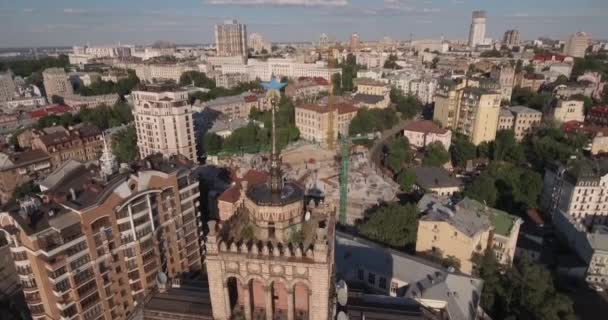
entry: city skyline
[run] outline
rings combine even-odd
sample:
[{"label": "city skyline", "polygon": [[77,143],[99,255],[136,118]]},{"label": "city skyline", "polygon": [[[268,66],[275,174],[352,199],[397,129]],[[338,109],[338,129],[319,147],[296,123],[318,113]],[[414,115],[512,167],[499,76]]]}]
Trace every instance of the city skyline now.
[{"label": "city skyline", "polygon": [[397,40],[409,39],[412,33],[414,39],[444,37],[451,39],[465,40],[468,35],[471,10],[485,10],[488,16],[487,36],[499,41],[507,29],[519,29],[523,39],[533,39],[544,35],[565,41],[568,35],[578,31],[585,31],[595,39],[608,38],[608,33],[602,25],[603,20],[608,17],[608,3],[601,0],[587,0],[575,2],[540,0],[532,2],[514,1],[507,3],[489,3],[479,0],[230,0],[182,0],[169,3],[158,0],[147,0],[136,5],[130,2],[111,0],[100,3],[86,3],[70,0],[58,0],[51,3],[38,0],[25,0],[17,2],[0,4],[0,31],[1,47],[60,46],[81,45],[87,43],[94,45],[105,45],[115,43],[149,44],[157,40],[167,40],[178,43],[214,43],[213,25],[226,19],[234,18],[247,25],[251,33],[256,32],[263,34],[269,41],[316,41],[321,33],[329,34],[341,41],[347,41],[353,32],[359,33],[363,42],[388,36]]}]

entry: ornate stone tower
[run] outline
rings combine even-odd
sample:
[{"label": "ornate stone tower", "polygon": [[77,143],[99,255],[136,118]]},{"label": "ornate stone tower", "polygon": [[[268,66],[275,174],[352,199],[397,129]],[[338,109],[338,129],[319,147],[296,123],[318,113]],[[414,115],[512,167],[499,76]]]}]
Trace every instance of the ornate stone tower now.
[{"label": "ornate stone tower", "polygon": [[298,319],[325,320],[330,318],[333,306],[335,211],[335,206],[327,203],[305,203],[304,190],[297,184],[283,181],[276,142],[274,119],[274,109],[277,105],[278,91],[283,85],[274,80],[264,85],[273,97],[273,140],[269,182],[251,186],[243,183],[237,209],[229,220],[218,223],[210,221],[206,245],[206,264],[214,318],[219,320],[232,319],[282,319],[293,320]]}]

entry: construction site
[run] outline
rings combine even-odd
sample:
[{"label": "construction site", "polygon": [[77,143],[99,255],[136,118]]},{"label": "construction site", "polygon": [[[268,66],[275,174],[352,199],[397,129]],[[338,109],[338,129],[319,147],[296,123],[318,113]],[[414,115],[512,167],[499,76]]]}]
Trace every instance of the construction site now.
[{"label": "construction site", "polygon": [[[307,195],[326,199],[339,205],[341,193],[340,189],[342,161],[340,150],[336,149],[321,148],[318,144],[300,142],[287,148],[281,153],[283,174],[286,180],[297,182],[305,188]],[[352,225],[364,218],[366,210],[381,203],[394,200],[399,189],[398,185],[389,177],[383,176],[382,172],[371,160],[366,147],[349,145],[348,170],[346,187],[346,216],[343,222]],[[238,177],[242,177],[249,170],[267,170],[268,162],[268,154],[245,154],[231,157],[213,159],[213,164],[223,167],[231,168]]]}]

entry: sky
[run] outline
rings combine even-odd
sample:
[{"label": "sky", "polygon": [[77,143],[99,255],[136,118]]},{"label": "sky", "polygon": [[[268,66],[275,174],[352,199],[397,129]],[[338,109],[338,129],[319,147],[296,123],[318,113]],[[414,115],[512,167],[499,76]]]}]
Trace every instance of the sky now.
[{"label": "sky", "polygon": [[387,36],[397,40],[439,38],[443,36],[448,39],[466,39],[473,10],[487,10],[487,36],[498,40],[507,29],[519,29],[523,39],[534,39],[542,35],[564,40],[571,33],[585,31],[595,38],[608,39],[608,0],[93,0],[0,0],[0,47],[68,46],[89,44],[93,45],[130,44],[146,45],[160,39],[182,44],[213,43],[213,25],[227,19],[236,19],[247,25],[249,33],[258,32],[271,41],[317,41],[322,32],[344,42],[355,32],[364,40],[375,40]]}]

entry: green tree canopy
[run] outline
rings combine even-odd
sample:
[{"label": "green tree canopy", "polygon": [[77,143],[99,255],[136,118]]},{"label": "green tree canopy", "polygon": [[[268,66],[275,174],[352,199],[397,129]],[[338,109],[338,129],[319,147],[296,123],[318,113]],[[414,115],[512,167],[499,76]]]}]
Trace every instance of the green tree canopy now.
[{"label": "green tree canopy", "polygon": [[23,77],[28,77],[34,73],[39,73],[43,71],[48,68],[67,68],[69,65],[69,60],[67,56],[62,54],[57,57],[46,57],[38,59],[32,60],[26,60],[4,61],[0,62],[0,71],[4,71],[10,69],[15,75]]},{"label": "green tree canopy", "polygon": [[364,134],[387,130],[391,128],[397,124],[397,118],[396,113],[392,108],[382,109],[370,109],[364,108],[359,110],[351,122],[349,129],[350,135]]},{"label": "green tree canopy", "polygon": [[403,170],[398,174],[397,178],[397,182],[399,183],[401,190],[405,192],[409,192],[413,191],[413,188],[416,181],[416,175],[414,171],[412,170]]},{"label": "green tree canopy", "polygon": [[490,144],[492,149],[492,159],[498,161],[505,161],[513,163],[521,163],[525,161],[524,154],[524,150],[522,145],[516,141],[514,133],[512,130],[499,130],[496,135],[495,141]]},{"label": "green tree canopy", "polygon": [[128,77],[120,80],[116,83],[112,81],[98,81],[93,83],[89,86],[82,86],[76,87],[75,92],[79,94],[84,96],[88,96],[110,94],[114,93],[118,94],[122,97],[125,95],[130,94],[133,89],[140,83],[140,81],[136,74],[134,70],[128,70]]},{"label": "green tree canopy", "polygon": [[395,174],[399,173],[406,163],[410,162],[413,155],[410,150],[409,140],[405,137],[400,137],[390,142],[386,148],[387,154],[385,161],[385,165]]},{"label": "green tree canopy", "polygon": [[134,161],[138,159],[137,134],[134,126],[130,125],[124,129],[117,132],[112,136],[112,149],[118,161],[125,163],[129,163]]},{"label": "green tree canopy", "polygon": [[422,111],[422,103],[414,96],[410,95],[404,96],[402,91],[398,89],[394,88],[391,91],[390,96],[391,102],[395,104],[397,111],[399,111],[404,119],[412,119]]},{"label": "green tree canopy", "polygon": [[213,154],[211,155],[218,153],[222,148],[222,143],[223,141],[221,137],[214,133],[206,133],[203,137],[202,145],[203,147],[204,152],[208,154]]},{"label": "green tree canopy", "polygon": [[441,142],[436,141],[426,146],[425,151],[424,159],[423,160],[423,164],[427,166],[440,167],[447,163],[450,159],[450,155]]},{"label": "green tree canopy", "polygon": [[403,68],[397,64],[398,57],[396,55],[392,54],[391,53],[385,62],[383,67],[386,69],[393,69],[398,70]]},{"label": "green tree canopy", "polygon": [[216,84],[214,80],[207,77],[205,73],[196,71],[188,71],[182,74],[179,81],[180,85],[184,86],[194,84],[196,87],[212,89],[216,87]]},{"label": "green tree canopy", "polygon": [[455,166],[462,167],[466,166],[466,161],[471,160],[476,158],[476,148],[474,144],[470,142],[468,138],[461,134],[454,134],[450,148],[450,153],[452,161]]},{"label": "green tree canopy", "polygon": [[361,234],[370,239],[388,245],[399,248],[411,248],[415,246],[419,213],[417,207],[412,204],[401,205],[397,203],[391,203],[382,207],[371,215],[369,220],[358,227]]}]

